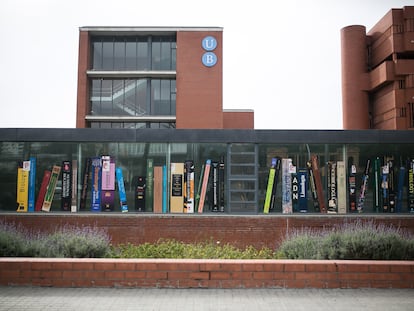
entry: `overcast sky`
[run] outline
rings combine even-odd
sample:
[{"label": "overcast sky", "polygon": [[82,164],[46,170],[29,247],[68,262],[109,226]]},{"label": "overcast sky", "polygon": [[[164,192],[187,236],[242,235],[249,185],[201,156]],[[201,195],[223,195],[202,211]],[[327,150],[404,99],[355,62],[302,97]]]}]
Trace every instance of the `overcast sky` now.
[{"label": "overcast sky", "polygon": [[342,129],[341,87],[340,28],[356,24],[367,26],[367,31],[392,8],[414,5],[413,1],[375,0],[296,0],[282,1],[260,0],[251,1],[195,0],[162,0],[154,1],[132,0],[73,0],[69,1],[49,0],[0,0],[0,105],[0,127],[75,127],[79,26],[223,26],[224,109],[255,109],[255,129]]}]

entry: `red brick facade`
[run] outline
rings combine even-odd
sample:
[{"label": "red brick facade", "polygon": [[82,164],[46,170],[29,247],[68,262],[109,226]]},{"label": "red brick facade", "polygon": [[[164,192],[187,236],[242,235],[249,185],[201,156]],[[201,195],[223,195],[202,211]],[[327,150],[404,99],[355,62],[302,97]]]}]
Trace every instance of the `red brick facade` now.
[{"label": "red brick facade", "polygon": [[414,262],[400,261],[333,261],[317,260],[202,260],[192,259],[184,260],[162,259],[78,259],[0,258],[0,286],[43,286],[66,287],[132,287],[155,288],[414,288]]},{"label": "red brick facade", "polygon": [[391,9],[367,34],[364,26],[355,25],[346,27],[341,30],[342,70],[342,89],[343,125],[344,129],[381,129],[396,130],[414,129],[414,6],[407,6],[401,9]]}]

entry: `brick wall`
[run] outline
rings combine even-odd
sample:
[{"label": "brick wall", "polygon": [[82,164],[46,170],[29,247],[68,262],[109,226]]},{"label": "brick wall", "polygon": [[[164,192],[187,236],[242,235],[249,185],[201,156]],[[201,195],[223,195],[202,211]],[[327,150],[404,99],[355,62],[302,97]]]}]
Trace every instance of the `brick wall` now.
[{"label": "brick wall", "polygon": [[0,258],[0,285],[7,286],[43,286],[66,287],[119,287],[170,288],[329,288],[414,288],[414,261],[357,261],[279,260],[216,260],[130,259],[64,259]]},{"label": "brick wall", "polygon": [[126,243],[138,244],[148,242],[155,242],[162,238],[179,240],[187,243],[213,240],[231,244],[242,248],[251,245],[257,248],[266,247],[275,248],[282,242],[288,232],[305,227],[309,227],[314,229],[329,228],[344,221],[353,222],[358,220],[373,221],[396,226],[414,233],[414,215],[401,214],[387,215],[380,214],[376,215],[353,215],[349,214],[345,216],[321,215],[294,215],[290,216],[278,215],[214,215],[210,214],[196,215],[161,214],[111,213],[30,213],[18,214],[14,213],[6,214],[0,214],[0,221],[13,222],[27,228],[47,232],[66,224],[78,226],[94,226],[105,229],[111,237],[113,244]]}]

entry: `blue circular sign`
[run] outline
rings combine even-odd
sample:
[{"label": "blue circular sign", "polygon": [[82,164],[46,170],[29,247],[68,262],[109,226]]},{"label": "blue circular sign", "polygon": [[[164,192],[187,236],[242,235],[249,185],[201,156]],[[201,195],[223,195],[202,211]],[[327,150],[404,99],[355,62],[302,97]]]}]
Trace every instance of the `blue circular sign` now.
[{"label": "blue circular sign", "polygon": [[212,51],[216,49],[217,45],[217,40],[212,36],[206,36],[202,41],[202,46],[205,51]]},{"label": "blue circular sign", "polygon": [[207,52],[202,55],[202,62],[206,67],[210,67],[214,66],[217,62],[217,56],[212,52]]}]

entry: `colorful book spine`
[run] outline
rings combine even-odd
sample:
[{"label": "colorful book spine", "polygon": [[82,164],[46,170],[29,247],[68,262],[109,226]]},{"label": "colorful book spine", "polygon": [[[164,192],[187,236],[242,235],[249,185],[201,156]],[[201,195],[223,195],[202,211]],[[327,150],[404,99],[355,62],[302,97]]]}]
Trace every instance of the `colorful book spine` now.
[{"label": "colorful book spine", "polygon": [[64,211],[70,211],[72,202],[72,172],[71,161],[63,161],[62,164],[62,182],[61,203],[61,210]]},{"label": "colorful book spine", "polygon": [[162,212],[164,213],[168,213],[168,208],[167,199],[168,195],[167,190],[168,189],[167,184],[168,174],[166,165],[164,165],[163,168],[162,183],[163,187],[162,204]]},{"label": "colorful book spine", "polygon": [[202,183],[204,174],[205,167],[204,163],[201,167],[200,175],[198,183],[197,192],[195,199],[195,210],[198,210],[201,194]]},{"label": "colorful book spine", "polygon": [[183,213],[184,205],[183,183],[184,181],[184,163],[171,163],[171,178],[170,207],[170,213]]},{"label": "colorful book spine", "polygon": [[299,184],[298,173],[296,172],[294,173],[292,173],[292,187],[291,191],[292,195],[292,200],[293,212],[297,213],[298,211],[299,213]]},{"label": "colorful book spine", "polygon": [[396,199],[395,180],[395,174],[394,161],[393,157],[388,157],[386,160],[388,165],[389,171],[388,179],[389,203],[389,210],[391,213],[395,213],[396,203]]},{"label": "colorful book spine", "polygon": [[77,212],[77,208],[78,188],[78,164],[77,160],[72,160],[72,188],[71,207],[71,212]]},{"label": "colorful book spine", "polygon": [[194,213],[194,180],[194,162],[191,160],[186,160],[184,166],[184,182],[185,186],[184,207],[184,211],[187,213]]},{"label": "colorful book spine", "polygon": [[399,167],[398,178],[397,192],[396,201],[396,211],[397,213],[401,213],[403,209],[403,196],[405,180],[406,172],[406,167],[401,164],[400,169]]},{"label": "colorful book spine", "polygon": [[408,162],[408,192],[407,190],[408,198],[408,212],[413,213],[414,213],[414,159],[410,159]]},{"label": "colorful book spine", "polygon": [[204,206],[206,197],[207,188],[209,180],[210,170],[211,165],[211,161],[210,159],[206,160],[206,161],[203,178],[202,186],[201,191],[199,204],[198,209],[198,213],[203,213]]},{"label": "colorful book spine", "polygon": [[145,182],[146,187],[145,188],[145,210],[149,212],[152,211],[153,207],[154,195],[154,168],[153,159],[147,159],[147,166]]},{"label": "colorful book spine", "polygon": [[320,212],[320,208],[319,204],[318,195],[316,188],[315,178],[314,173],[312,169],[312,165],[311,161],[309,161],[306,163],[309,176],[310,189],[312,197],[313,206],[314,212],[318,213]]},{"label": "colorful book spine", "polygon": [[374,175],[373,182],[373,190],[374,198],[373,207],[374,211],[378,213],[380,211],[381,201],[380,183],[381,171],[381,161],[379,157],[376,157],[373,162],[373,171]]},{"label": "colorful book spine", "polygon": [[282,159],[282,213],[287,214],[287,213],[291,213],[293,212],[292,201],[292,180],[291,175],[293,171],[293,168],[292,159]]},{"label": "colorful book spine", "polygon": [[101,210],[101,206],[100,204],[101,202],[102,169],[101,157],[96,157],[91,159],[91,169],[92,179],[91,200],[91,211],[96,212],[100,212]]},{"label": "colorful book spine", "polygon": [[307,213],[308,211],[308,200],[307,196],[308,182],[308,173],[307,169],[299,169],[297,174],[298,178],[298,184],[299,190],[298,188],[299,199],[298,197],[299,212],[303,213]]},{"label": "colorful book spine", "polygon": [[319,168],[318,158],[315,154],[311,157],[311,161],[312,171],[314,176],[315,184],[317,195],[319,206],[320,212],[323,213],[327,213],[327,209],[325,203],[322,184],[321,175]]},{"label": "colorful book spine", "polygon": [[349,164],[349,175],[348,179],[349,193],[348,192],[349,200],[349,211],[352,213],[357,211],[356,200],[356,165],[353,164],[353,159],[351,158],[348,160]]},{"label": "colorful book spine", "polygon": [[115,161],[113,157],[109,156],[102,156],[101,159],[102,166],[101,171],[101,203],[100,201],[102,211],[109,211],[109,212],[114,210],[115,198]]},{"label": "colorful book spine", "polygon": [[389,168],[388,163],[385,163],[385,164],[382,168],[381,182],[382,202],[382,212],[386,213],[389,212],[389,179],[388,181],[389,173]]},{"label": "colorful book spine", "polygon": [[122,172],[122,168],[118,167],[117,167],[115,171],[116,173],[116,178],[118,187],[120,206],[121,212],[128,212],[127,198],[126,193],[124,182],[123,174]]},{"label": "colorful book spine", "polygon": [[218,177],[219,163],[215,161],[212,161],[211,165],[212,175],[212,211],[214,212],[218,212],[219,210],[219,194],[218,181]]},{"label": "colorful book spine", "polygon": [[30,161],[22,161],[18,163],[17,184],[17,212],[27,212],[28,210],[28,199],[29,183],[30,165]]},{"label": "colorful book spine", "polygon": [[333,214],[338,213],[337,184],[337,164],[334,162],[328,162],[328,179],[327,177],[328,183],[328,213],[329,213]]},{"label": "colorful book spine", "polygon": [[219,168],[219,211],[224,213],[225,209],[225,167],[224,156],[222,156],[220,157]]},{"label": "colorful book spine", "polygon": [[146,188],[146,178],[143,176],[138,176],[138,178],[135,187],[135,210],[138,212],[145,212],[146,204],[146,193],[147,195]]},{"label": "colorful book spine", "polygon": [[360,193],[358,200],[357,209],[358,213],[362,213],[363,212],[365,199],[368,188],[368,184],[370,165],[370,159],[368,159],[366,163],[366,165],[362,179],[362,181]]},{"label": "colorful book spine", "polygon": [[51,171],[49,170],[45,170],[43,176],[37,199],[36,201],[35,210],[36,211],[41,211],[44,200],[47,190],[48,185],[50,180],[51,175]]},{"label": "colorful book spine", "polygon": [[56,165],[54,165],[52,169],[50,180],[47,189],[42,207],[42,211],[49,212],[51,208],[52,203],[56,187],[59,177],[61,169],[61,167]]},{"label": "colorful book spine", "polygon": [[341,214],[346,214],[347,210],[346,199],[346,171],[345,162],[343,161],[337,161],[336,165],[337,173],[337,205],[338,213]]},{"label": "colorful book spine", "polygon": [[163,170],[162,166],[154,166],[154,189],[153,212],[156,213],[162,213],[162,209],[163,185]]},{"label": "colorful book spine", "polygon": [[34,212],[35,210],[35,203],[36,203],[35,199],[36,179],[36,158],[34,157],[30,157],[30,166],[29,181],[29,185],[28,204],[28,211],[30,212]]},{"label": "colorful book spine", "polygon": [[264,214],[268,214],[271,208],[272,199],[275,195],[273,192],[275,188],[274,187],[276,171],[277,164],[279,160],[278,158],[272,158],[271,163],[271,165],[269,171],[268,179],[266,193],[264,204]]},{"label": "colorful book spine", "polygon": [[80,205],[79,209],[82,211],[86,209],[87,196],[89,188],[89,183],[91,168],[91,159],[86,157],[85,162],[85,166],[83,171],[82,180],[82,184],[80,201]]}]

